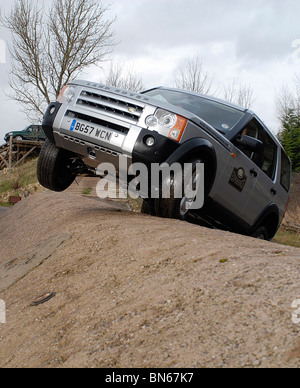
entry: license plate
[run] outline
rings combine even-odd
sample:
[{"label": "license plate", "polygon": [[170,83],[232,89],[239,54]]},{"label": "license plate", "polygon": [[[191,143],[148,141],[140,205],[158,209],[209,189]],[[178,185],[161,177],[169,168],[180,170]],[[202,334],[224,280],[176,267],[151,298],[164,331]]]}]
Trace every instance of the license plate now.
[{"label": "license plate", "polygon": [[113,133],[109,131],[90,124],[81,123],[81,122],[77,120],[73,120],[73,121],[70,127],[70,131],[80,133],[109,143],[110,142],[113,135]]}]

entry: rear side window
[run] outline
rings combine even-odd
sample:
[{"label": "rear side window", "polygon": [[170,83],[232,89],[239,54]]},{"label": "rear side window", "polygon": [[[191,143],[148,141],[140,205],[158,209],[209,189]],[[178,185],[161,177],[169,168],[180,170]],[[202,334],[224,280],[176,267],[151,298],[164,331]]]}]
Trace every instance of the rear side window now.
[{"label": "rear side window", "polygon": [[268,135],[266,131],[263,131],[263,138],[264,148],[263,163],[261,168],[264,173],[272,180],[274,180],[276,168],[277,154],[277,146],[270,136]]},{"label": "rear side window", "polygon": [[285,152],[282,149],[281,154],[281,184],[287,192],[289,192],[291,183],[291,164],[289,159]]}]

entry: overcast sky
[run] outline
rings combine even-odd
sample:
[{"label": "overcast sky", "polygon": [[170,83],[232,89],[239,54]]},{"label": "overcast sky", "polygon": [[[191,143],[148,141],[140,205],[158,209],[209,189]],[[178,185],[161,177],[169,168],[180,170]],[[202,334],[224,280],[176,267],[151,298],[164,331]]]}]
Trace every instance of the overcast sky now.
[{"label": "overcast sky", "polygon": [[[285,84],[293,86],[295,75],[300,73],[300,55],[292,45],[300,36],[300,2],[295,0],[141,0],[104,0],[105,5],[111,3],[111,9],[107,17],[118,16],[113,28],[119,43],[115,48],[113,55],[115,59],[133,67],[138,75],[143,79],[146,88],[162,85],[173,86],[177,68],[185,59],[198,53],[202,59],[204,67],[214,78],[214,83],[216,87],[233,79],[251,86],[254,92],[255,101],[252,108],[275,134],[278,129],[274,100],[276,92]],[[5,133],[11,130],[20,130],[29,124],[24,114],[20,113],[20,107],[5,96],[8,91],[9,52],[2,49],[10,39],[6,30],[0,27],[0,145]],[[84,77],[98,82],[102,76],[101,70],[93,70]],[[8,11],[14,0],[0,0],[1,8]]]}]

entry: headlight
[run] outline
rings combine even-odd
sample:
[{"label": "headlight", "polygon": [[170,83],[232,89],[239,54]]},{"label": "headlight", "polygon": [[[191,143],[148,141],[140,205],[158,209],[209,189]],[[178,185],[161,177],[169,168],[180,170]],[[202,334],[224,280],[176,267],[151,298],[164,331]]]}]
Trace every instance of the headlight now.
[{"label": "headlight", "polygon": [[67,103],[71,103],[73,100],[75,96],[75,87],[70,85],[66,85],[62,90],[59,95],[58,100],[60,103],[64,101],[64,99]]},{"label": "headlight", "polygon": [[159,126],[159,121],[157,117],[153,115],[147,117],[145,122],[148,127],[153,127],[153,128],[157,126],[158,124]]},{"label": "headlight", "polygon": [[187,119],[183,117],[167,111],[162,109],[158,109],[155,114],[147,117],[145,121],[148,128],[155,129],[155,128],[159,129],[159,127],[169,129],[170,131],[168,137],[178,142],[181,140],[183,134],[187,124]]},{"label": "headlight", "polygon": [[176,124],[177,120],[177,116],[174,114],[168,113],[161,115],[160,121],[163,126],[167,128],[173,128]]}]

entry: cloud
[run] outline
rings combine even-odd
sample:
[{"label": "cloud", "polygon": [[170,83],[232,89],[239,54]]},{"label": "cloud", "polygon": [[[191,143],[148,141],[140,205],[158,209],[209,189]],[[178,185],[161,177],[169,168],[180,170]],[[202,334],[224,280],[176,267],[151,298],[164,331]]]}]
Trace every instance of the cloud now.
[{"label": "cloud", "polygon": [[[233,78],[251,85],[256,96],[256,108],[265,115],[265,121],[273,123],[274,111],[274,94],[284,83],[292,80],[298,69],[292,61],[292,42],[300,37],[298,17],[300,13],[300,2],[292,0],[224,0],[102,0],[106,4],[111,4],[111,11],[106,15],[109,19],[117,15],[117,20],[113,26],[116,32],[116,39],[121,42],[116,46],[112,57],[133,67],[143,79],[146,87],[161,85],[173,86],[177,67],[185,59],[197,53],[202,57],[204,67],[212,74],[217,85]],[[18,104],[6,102],[1,108],[2,126],[11,129],[13,122],[10,112],[18,109]],[[8,84],[8,65],[0,65],[0,89],[6,88]],[[102,71],[94,69],[86,73],[85,78],[97,81],[101,78]],[[0,28],[0,39],[8,41],[10,37],[5,30]],[[7,0],[3,6],[8,11],[14,0]],[[25,127],[26,117],[20,113],[18,117],[23,117]],[[0,94],[2,102],[4,97]]]},{"label": "cloud", "polygon": [[236,48],[237,59],[245,61],[272,61],[288,55],[292,41],[298,37],[298,17],[300,9],[300,4],[292,0],[283,1],[265,0],[252,0],[251,2],[243,0],[134,0],[128,2],[122,0],[115,0],[111,9],[117,13],[118,19],[116,25],[118,38],[120,42],[117,52],[121,54],[140,56],[145,55],[156,47],[167,50],[177,47],[192,46],[199,49],[208,44],[221,44],[229,41],[233,42]]},{"label": "cloud", "polygon": [[298,17],[300,10],[300,3],[287,1],[286,2],[278,1],[265,1],[262,7],[257,8],[248,19],[246,29],[240,29],[239,38],[237,42],[237,55],[245,61],[250,61],[251,64],[281,60],[289,55],[293,40],[299,36]]},{"label": "cloud", "polygon": [[[121,41],[118,51],[139,55],[146,54],[152,47],[158,47],[165,49],[189,45],[201,45],[201,44],[214,41],[222,36],[221,40],[230,38],[230,31],[226,28],[227,22],[230,26],[230,20],[221,20],[227,6],[223,5],[227,1],[201,0],[191,0],[187,1],[179,0],[165,0],[161,1],[155,0],[132,0],[128,3],[121,0],[115,0],[114,5],[118,15],[117,26],[118,37]],[[233,14],[230,18],[234,18]]]}]

